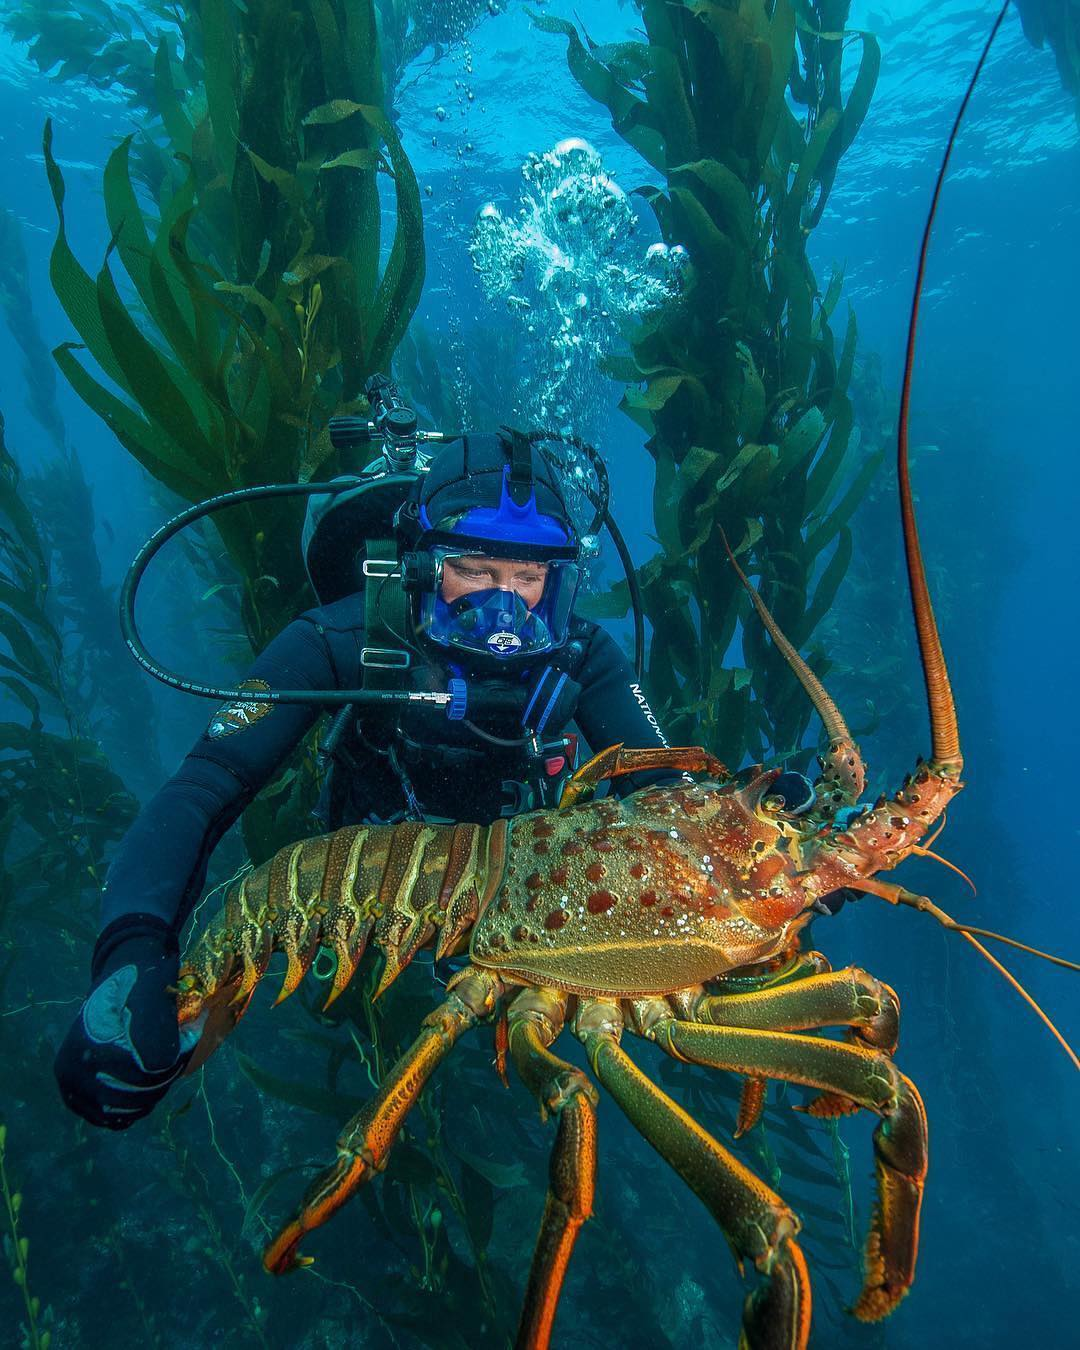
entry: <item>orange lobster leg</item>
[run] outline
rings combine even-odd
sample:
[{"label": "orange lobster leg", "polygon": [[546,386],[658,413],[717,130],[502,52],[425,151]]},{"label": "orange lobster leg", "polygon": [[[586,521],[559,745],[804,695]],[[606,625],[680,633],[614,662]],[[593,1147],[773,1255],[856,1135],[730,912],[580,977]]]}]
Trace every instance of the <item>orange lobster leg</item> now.
[{"label": "orange lobster leg", "polygon": [[383,1170],[390,1150],[410,1109],[416,1103],[430,1076],[463,1032],[493,1013],[503,988],[495,975],[467,966],[448,987],[446,1000],[424,1019],[419,1037],[391,1069],[375,1098],[350,1120],[337,1140],[338,1160],[314,1179],[295,1215],[281,1229],[264,1252],[263,1264],[270,1273],[281,1274],[311,1261],[299,1255],[296,1249],[306,1233],[326,1222],[375,1173]]},{"label": "orange lobster leg", "polygon": [[560,810],[575,805],[583,795],[590,793],[601,781],[632,773],[669,769],[706,774],[719,781],[724,781],[731,777],[726,766],[700,747],[661,747],[641,749],[627,749],[620,743],[598,753],[577,771],[564,787],[559,802]]},{"label": "orange lobster leg", "polygon": [[586,1047],[594,1071],[633,1124],[705,1204],[716,1219],[739,1261],[748,1257],[765,1278],[745,1302],[740,1350],[805,1350],[809,1338],[811,1301],[809,1278],[803,1256],[795,1240],[800,1222],[780,1198],[636,1067],[617,1042],[622,1020],[615,1004],[583,999],[573,1028]]},{"label": "orange lobster leg", "polygon": [[893,989],[861,969],[850,967],[838,971],[815,975],[760,991],[726,995],[706,995],[693,1006],[691,1021],[726,1027],[789,1032],[833,1026],[849,1027],[859,1042],[892,1053],[896,1047],[899,1029],[899,1001]]},{"label": "orange lobster leg", "polygon": [[581,1226],[591,1216],[595,1182],[596,1154],[596,1090],[582,1071],[554,1056],[547,1048],[562,1029],[567,995],[548,989],[528,989],[516,998],[509,1011],[510,1049],[518,1072],[540,1104],[543,1115],[557,1115],[558,1131],[550,1162],[548,1193],[532,1263],[516,1342],[517,1350],[547,1350],[565,1273]]},{"label": "orange lobster leg", "polygon": [[676,1021],[670,1016],[654,1022],[645,1033],[675,1057],[721,1069],[798,1083],[856,1102],[884,1117],[873,1134],[878,1200],[866,1248],[866,1275],[863,1289],[852,1311],[859,1320],[876,1321],[890,1313],[913,1283],[918,1246],[919,1219],[927,1162],[927,1131],[925,1110],[917,1090],[895,1067],[885,1052],[813,1037],[771,1031],[735,1029]]}]

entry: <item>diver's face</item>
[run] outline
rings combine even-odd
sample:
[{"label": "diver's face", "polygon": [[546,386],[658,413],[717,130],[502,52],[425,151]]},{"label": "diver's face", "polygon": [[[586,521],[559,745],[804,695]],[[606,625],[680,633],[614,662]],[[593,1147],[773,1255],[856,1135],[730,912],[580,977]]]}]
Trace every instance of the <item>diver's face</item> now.
[{"label": "diver's face", "polygon": [[490,589],[514,591],[531,610],[539,602],[543,593],[548,571],[548,564],[475,555],[444,559],[440,592],[443,600],[448,603],[475,592]]}]

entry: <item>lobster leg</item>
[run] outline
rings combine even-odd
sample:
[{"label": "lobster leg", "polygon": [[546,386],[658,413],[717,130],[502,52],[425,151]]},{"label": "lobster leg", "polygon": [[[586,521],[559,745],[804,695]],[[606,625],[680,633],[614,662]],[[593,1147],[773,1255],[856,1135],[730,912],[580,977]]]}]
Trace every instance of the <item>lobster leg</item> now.
[{"label": "lobster leg", "polygon": [[810,1326],[810,1286],[804,1258],[795,1240],[800,1222],[781,1199],[635,1066],[618,1042],[623,1020],[615,1003],[582,999],[573,1028],[586,1047],[593,1070],[634,1125],[695,1192],[717,1220],[739,1262],[749,1257],[765,1279],[745,1302],[740,1350],[806,1350]]},{"label": "lobster leg", "polygon": [[[832,1026],[847,1026],[850,1040],[891,1054],[895,1052],[899,1028],[899,999],[892,989],[863,970],[853,967],[834,972],[824,973],[765,990],[700,998],[687,1020],[722,1026],[790,1032]],[[850,1114],[858,1110],[858,1104],[834,1092],[823,1092],[801,1110],[818,1118],[831,1118]],[[755,1112],[744,1119],[742,1107],[735,1137],[739,1137],[755,1125],[764,1102],[764,1078],[747,1079],[747,1087],[756,1083],[761,1096]]]},{"label": "lobster leg", "polygon": [[795,1031],[832,1026],[847,1026],[860,1043],[891,1053],[896,1049],[899,1026],[899,1001],[893,989],[861,969],[850,967],[834,972],[819,974],[760,991],[722,995],[705,995],[693,1007],[690,1021],[731,1028]]},{"label": "lobster leg", "polygon": [[263,1263],[268,1272],[279,1275],[311,1261],[297,1254],[297,1246],[306,1233],[322,1224],[377,1172],[382,1171],[408,1111],[416,1102],[435,1068],[444,1059],[462,1033],[494,1012],[503,988],[495,975],[470,966],[462,970],[447,988],[447,998],[424,1019],[420,1035],[390,1071],[374,1099],[349,1121],[337,1141],[338,1158],[313,1181],[295,1215],[281,1228],[264,1252]]},{"label": "lobster leg", "polygon": [[555,1114],[559,1128],[550,1161],[548,1193],[532,1262],[516,1343],[518,1350],[547,1350],[565,1274],[580,1227],[591,1216],[596,1169],[596,1090],[582,1071],[556,1057],[547,1048],[560,1034],[565,1016],[566,994],[548,989],[530,988],[517,995],[508,1012],[510,1051],[521,1078],[539,1102],[543,1116]]},{"label": "lobster leg", "polygon": [[631,773],[668,769],[707,773],[716,780],[725,780],[730,776],[726,766],[700,747],[666,747],[627,749],[620,743],[601,751],[575,772],[563,788],[559,803],[559,810],[575,805],[582,796],[590,792],[602,781]]},{"label": "lobster leg", "polygon": [[852,1311],[862,1321],[875,1321],[887,1315],[905,1295],[913,1280],[918,1246],[919,1217],[927,1165],[927,1131],[925,1111],[916,1087],[898,1071],[885,1052],[818,1038],[771,1031],[737,1029],[677,1021],[670,1013],[658,1017],[645,1034],[676,1058],[747,1075],[781,1079],[817,1088],[867,1107],[884,1117],[873,1136],[878,1200],[867,1244],[865,1284]]}]

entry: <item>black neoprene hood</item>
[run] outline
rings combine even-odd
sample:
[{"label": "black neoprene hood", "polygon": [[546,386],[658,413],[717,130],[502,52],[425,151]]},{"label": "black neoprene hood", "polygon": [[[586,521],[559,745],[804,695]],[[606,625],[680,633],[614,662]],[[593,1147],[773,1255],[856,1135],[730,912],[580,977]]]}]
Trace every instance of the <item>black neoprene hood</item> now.
[{"label": "black neoprene hood", "polygon": [[[417,500],[421,527],[426,531],[445,529],[474,508],[497,508],[502,498],[507,467],[512,464],[511,439],[503,433],[465,434],[443,447],[419,483]],[[518,453],[529,458],[522,465],[530,481],[528,490],[535,493],[535,511],[552,518],[565,528],[569,541],[575,540],[575,533],[566,505],[552,469],[534,446],[524,444]]]}]

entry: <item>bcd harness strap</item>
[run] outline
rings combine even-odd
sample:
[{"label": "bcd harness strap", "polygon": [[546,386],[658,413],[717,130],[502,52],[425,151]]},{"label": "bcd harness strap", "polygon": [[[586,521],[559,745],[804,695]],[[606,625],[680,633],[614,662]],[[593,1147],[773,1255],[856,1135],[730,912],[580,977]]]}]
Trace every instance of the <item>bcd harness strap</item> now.
[{"label": "bcd harness strap", "polygon": [[[365,541],[361,569],[365,582],[363,589],[364,626],[360,660],[360,687],[366,690],[401,688],[404,673],[410,670],[412,659],[410,651],[403,644],[407,623],[407,606],[395,541],[391,539],[370,539]],[[335,763],[348,770],[358,769],[350,749],[350,732],[356,719],[356,704],[346,704],[335,714],[320,741],[318,756],[325,783],[322,798],[330,801],[340,794],[329,791]],[[325,816],[324,803],[321,799],[319,812]]]},{"label": "bcd harness strap", "polygon": [[[559,733],[574,714],[563,694],[569,693],[585,659],[586,645],[576,638],[554,654],[538,676],[521,714],[522,742],[519,753],[521,781],[504,779],[503,791],[510,798],[503,810],[509,815],[556,803],[563,781],[576,767],[577,737],[563,734],[550,741],[551,733]],[[327,775],[318,813],[329,829],[345,822],[335,818],[350,794],[344,779],[361,771],[355,753],[362,728],[353,705],[336,715],[320,746],[320,761]],[[396,724],[391,727],[391,742],[382,750],[402,790],[410,815],[416,816],[422,811],[405,766],[440,761],[470,774],[491,761],[491,752],[478,741],[477,747],[416,743]],[[365,592],[365,613],[373,615],[379,637],[361,650],[396,650],[390,643],[400,642],[401,630],[392,617],[387,624],[388,600],[378,601],[377,590],[385,578],[372,569]],[[364,665],[363,680],[380,680],[376,688],[400,687],[407,665],[382,663],[378,656]],[[374,564],[383,556],[372,545],[367,555]],[[387,580],[387,592],[397,582],[397,595],[403,599],[398,579]]]},{"label": "bcd harness strap", "polygon": [[401,687],[401,672],[408,670],[412,663],[411,653],[404,644],[408,618],[406,596],[402,582],[396,543],[391,539],[367,540],[362,570],[364,578],[364,644],[360,654],[362,688],[381,689]]}]

